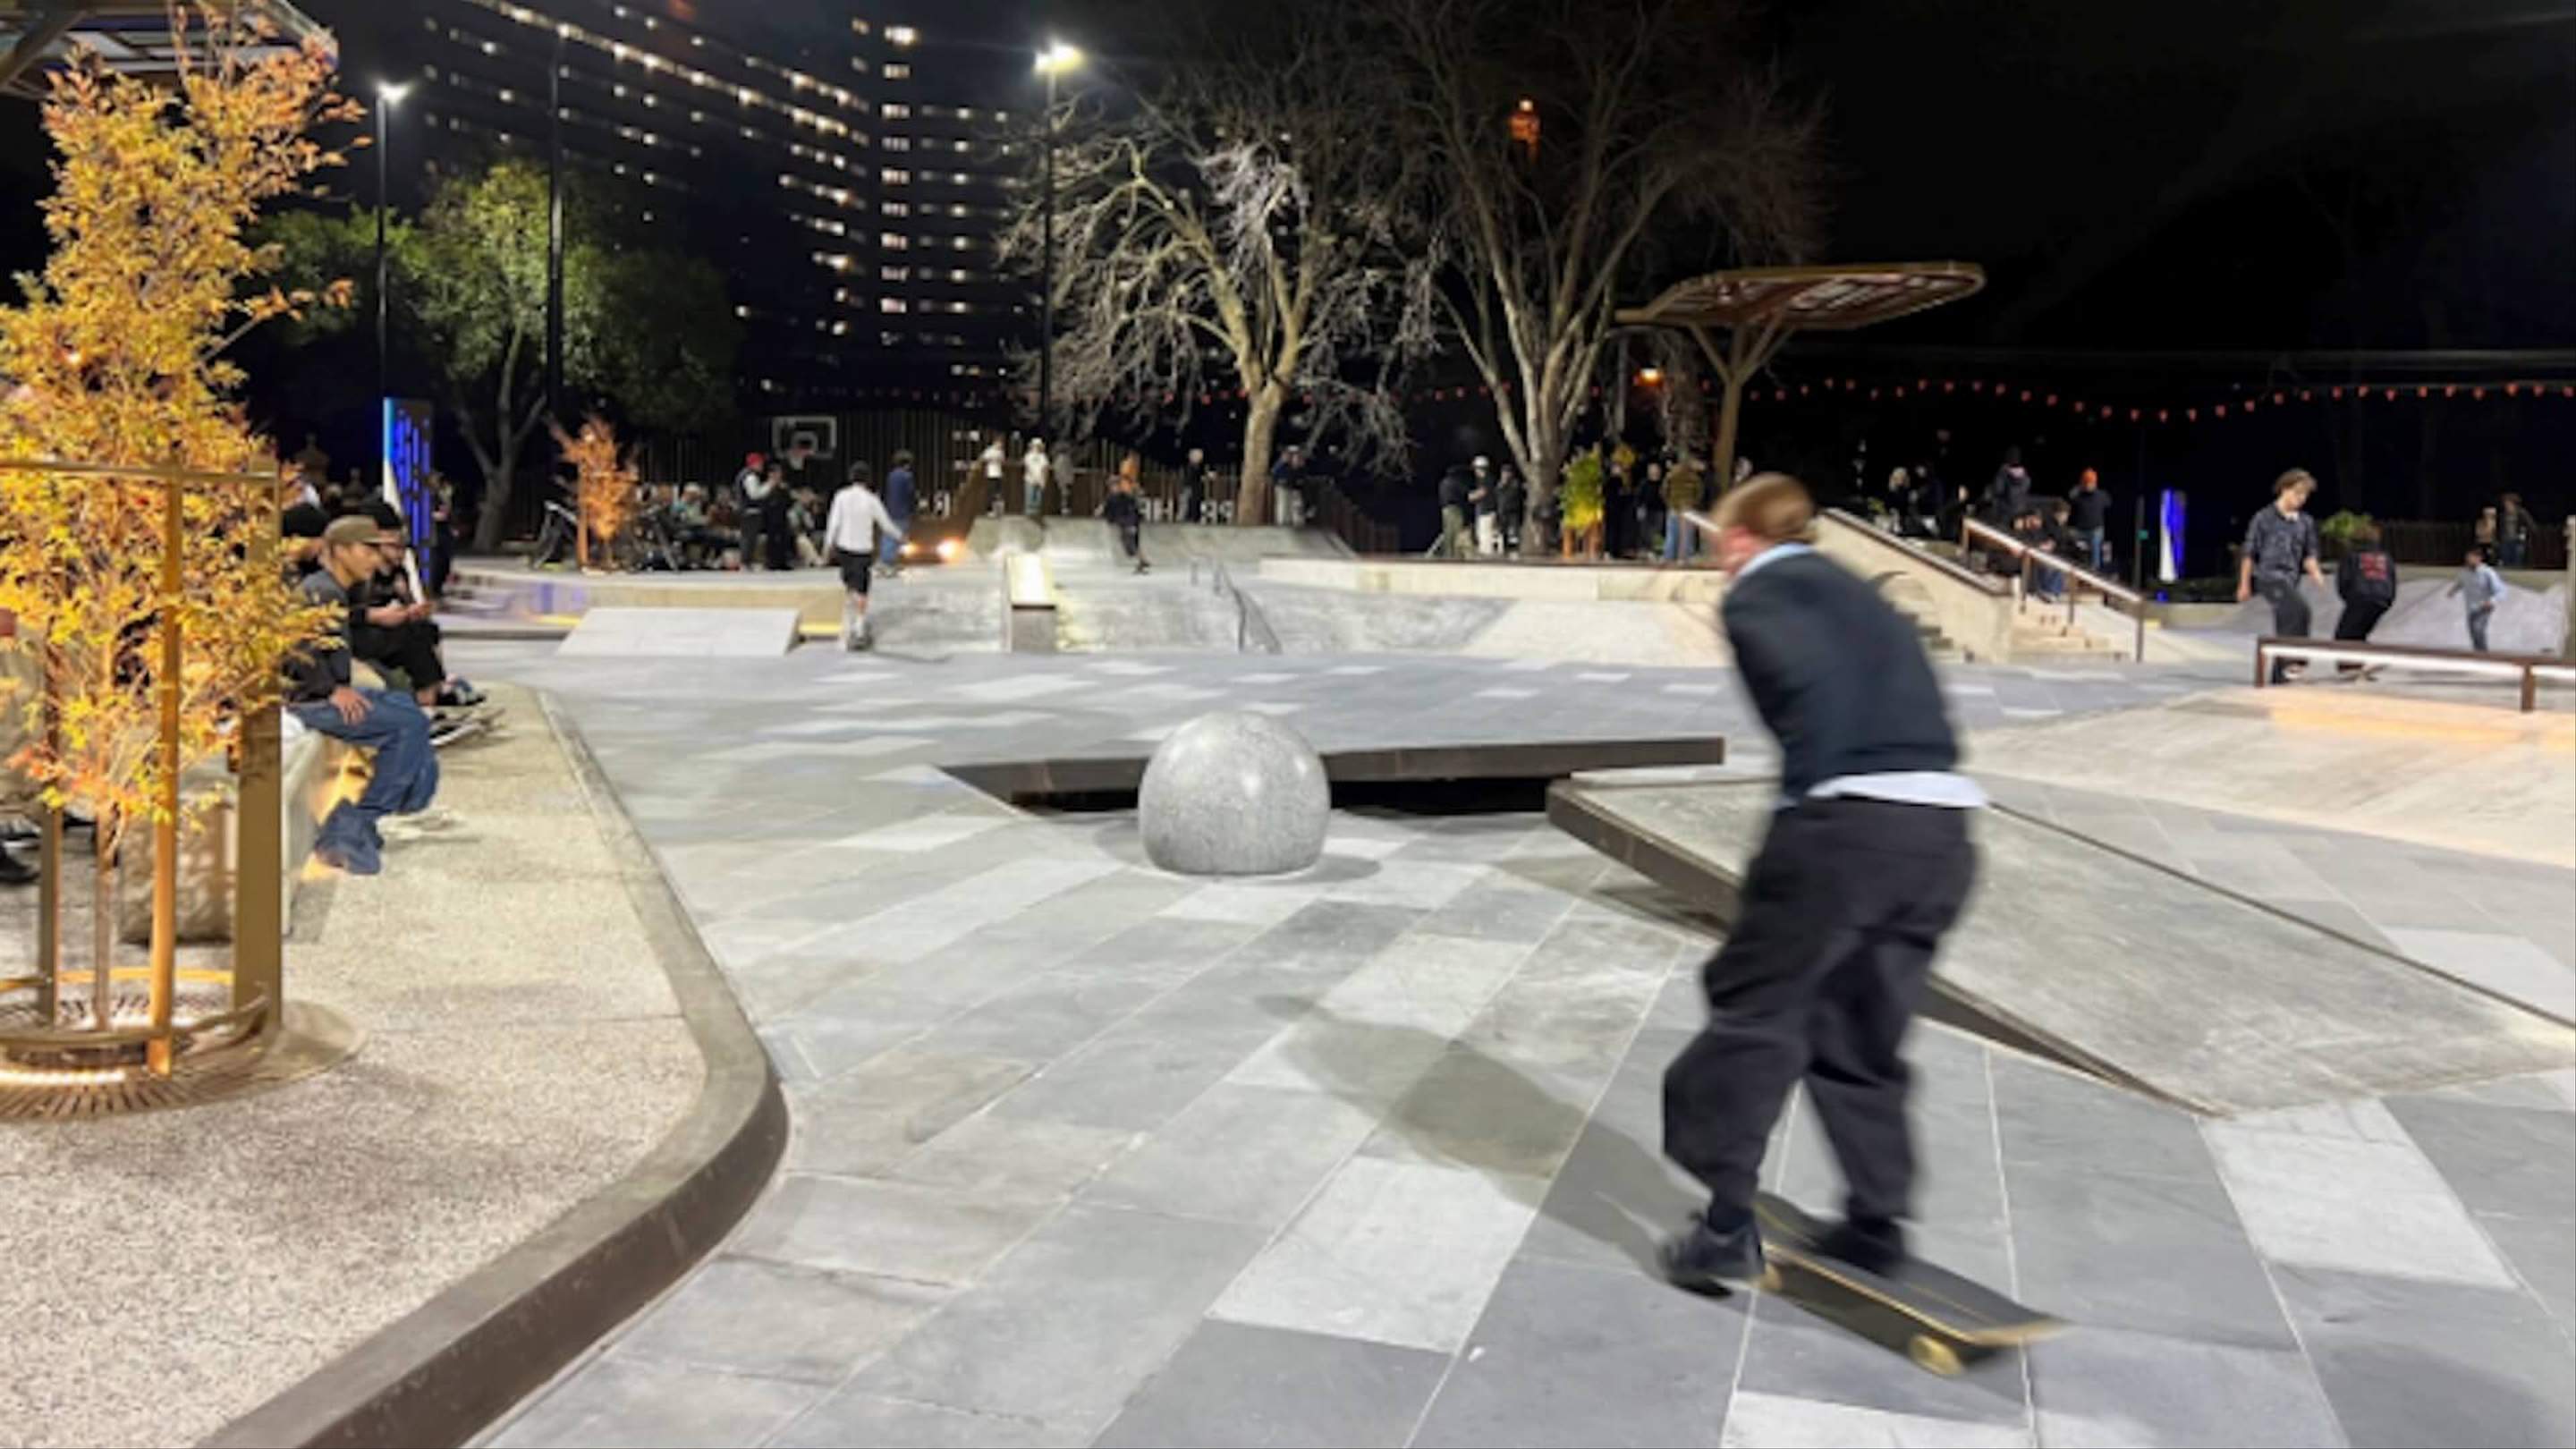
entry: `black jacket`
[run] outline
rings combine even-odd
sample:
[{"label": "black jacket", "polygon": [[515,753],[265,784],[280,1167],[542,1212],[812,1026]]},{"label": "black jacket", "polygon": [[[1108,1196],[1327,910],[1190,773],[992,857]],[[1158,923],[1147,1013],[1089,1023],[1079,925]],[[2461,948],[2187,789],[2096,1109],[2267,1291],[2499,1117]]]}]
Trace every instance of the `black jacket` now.
[{"label": "black jacket", "polygon": [[2110,500],[2109,494],[2098,487],[2090,490],[2078,489],[2069,496],[2070,526],[2080,532],[2106,528]]},{"label": "black jacket", "polygon": [[1771,560],[1727,590],[1722,616],[1739,671],[1763,722],[1781,746],[1783,791],[1795,800],[1830,778],[1865,773],[1950,770],[1958,763],[1958,748],[1946,714],[1945,699],[1914,625],[1885,602],[1869,584],[1818,554],[1802,553]]},{"label": "black jacket", "polygon": [[1120,490],[1110,492],[1103,506],[1103,514],[1107,521],[1122,529],[1141,526],[1141,512],[1137,495]]},{"label": "black jacket", "polygon": [[1439,503],[1442,508],[1458,508],[1463,511],[1469,507],[1469,494],[1472,486],[1470,476],[1464,468],[1453,468],[1443,476],[1439,486]]},{"label": "black jacket", "polygon": [[2338,597],[2347,604],[2358,602],[2391,605],[2397,598],[2399,577],[2394,558],[2384,550],[2349,551],[2339,562],[2336,581]]}]

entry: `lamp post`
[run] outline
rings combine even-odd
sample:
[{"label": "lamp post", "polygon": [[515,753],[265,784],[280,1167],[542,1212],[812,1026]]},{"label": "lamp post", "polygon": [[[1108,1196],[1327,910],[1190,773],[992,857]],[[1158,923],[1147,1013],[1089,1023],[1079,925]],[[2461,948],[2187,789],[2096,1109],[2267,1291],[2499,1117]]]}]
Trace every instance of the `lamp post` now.
[{"label": "lamp post", "polygon": [[[388,164],[388,122],[390,114],[411,88],[409,84],[380,81],[375,86],[378,102],[374,110],[377,190],[374,247],[375,279],[375,336],[377,393],[380,407],[389,390],[388,369],[389,263],[387,244],[387,212],[389,208]],[[390,458],[380,455],[380,464],[388,463]],[[380,435],[380,450],[386,446]]]},{"label": "lamp post", "polygon": [[1056,191],[1055,158],[1056,128],[1054,118],[1060,76],[1083,65],[1085,58],[1082,50],[1059,41],[1037,56],[1036,69],[1046,80],[1046,104],[1042,118],[1044,159],[1042,340],[1038,432],[1043,437],[1051,425],[1053,388],[1052,367],[1054,340],[1056,246],[1055,235]]}]

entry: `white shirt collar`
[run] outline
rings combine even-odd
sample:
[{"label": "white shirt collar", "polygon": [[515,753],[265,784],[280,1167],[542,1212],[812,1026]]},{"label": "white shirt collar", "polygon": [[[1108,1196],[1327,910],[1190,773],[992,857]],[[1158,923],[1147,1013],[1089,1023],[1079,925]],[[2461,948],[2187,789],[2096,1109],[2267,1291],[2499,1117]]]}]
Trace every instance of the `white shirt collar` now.
[{"label": "white shirt collar", "polygon": [[1814,552],[1810,545],[1794,542],[1786,542],[1773,545],[1750,560],[1738,571],[1733,582],[1739,585],[1761,568],[1776,560]]}]

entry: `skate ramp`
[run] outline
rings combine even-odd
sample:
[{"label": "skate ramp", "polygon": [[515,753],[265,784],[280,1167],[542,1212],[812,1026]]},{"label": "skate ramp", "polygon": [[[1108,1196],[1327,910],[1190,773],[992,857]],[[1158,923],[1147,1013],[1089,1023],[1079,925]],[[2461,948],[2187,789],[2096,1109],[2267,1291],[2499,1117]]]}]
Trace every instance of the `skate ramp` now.
[{"label": "skate ramp", "polygon": [[[2049,1053],[2132,1088],[2212,1116],[2285,1109],[2564,1067],[2576,1045],[2569,1027],[2434,971],[2065,832],[1998,810],[1980,821],[1980,888],[1935,968],[1938,991]],[[1599,777],[1562,782],[1550,793],[1550,819],[1570,833],[1732,922],[1742,873],[1774,808],[1772,784],[1615,785]]]},{"label": "skate ramp", "polygon": [[748,658],[784,656],[798,642],[799,616],[795,608],[596,607],[588,610],[558,648],[560,656],[578,658],[645,657]]},{"label": "skate ramp", "polygon": [[[2399,598],[2373,629],[2372,642],[2424,647],[2465,649],[2470,647],[2462,602],[2446,593],[2458,570],[2417,565],[2401,567]],[[2564,651],[2567,625],[2567,584],[2560,583],[2543,590],[2509,584],[2489,627],[2491,649],[2498,653],[2556,654]],[[2274,618],[2269,604],[2258,598],[2236,606],[2220,624],[2190,633],[2254,636],[2274,633]],[[2308,583],[2301,589],[2312,610],[2311,634],[2319,638],[2332,638],[2343,608],[2331,587]]]},{"label": "skate ramp", "polygon": [[2152,707],[1979,731],[1968,743],[1968,755],[1979,770],[2078,789],[2117,788],[2140,797],[2264,818],[2366,833],[2467,852],[2576,868],[2576,719],[2561,710],[2521,714],[2505,707],[2397,697],[2354,685],[2324,683],[2275,689],[2219,688]]},{"label": "skate ramp", "polygon": [[[1337,536],[1317,528],[1251,527],[1146,523],[1140,541],[1144,557],[1158,569],[1198,562],[1241,563],[1249,568],[1268,558],[1350,558],[1350,548]],[[1104,520],[1093,518],[1050,518],[1042,520],[1006,516],[977,519],[968,533],[968,549],[977,558],[989,558],[1006,551],[1040,552],[1053,564],[1078,566],[1123,563],[1125,558],[1114,529]]]}]

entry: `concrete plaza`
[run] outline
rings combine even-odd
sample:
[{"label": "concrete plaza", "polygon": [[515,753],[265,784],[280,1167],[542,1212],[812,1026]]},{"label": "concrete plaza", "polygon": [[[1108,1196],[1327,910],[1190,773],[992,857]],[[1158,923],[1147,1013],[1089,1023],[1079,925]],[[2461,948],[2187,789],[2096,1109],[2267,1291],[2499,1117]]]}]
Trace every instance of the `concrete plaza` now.
[{"label": "concrete plaza", "polygon": [[[1301,878],[1240,885],[1177,880],[1147,866],[1128,813],[1020,813],[943,774],[944,764],[1132,752],[1219,702],[1286,716],[1324,747],[1713,731],[1755,772],[1763,752],[1725,675],[1418,657],[1057,656],[851,659],[814,650],[751,663],[554,660],[545,646],[482,645],[466,664],[553,690],[656,851],[787,1080],[794,1129],[784,1170],[726,1247],[489,1435],[494,1444],[1796,1444],[2565,1443],[2576,1437],[2576,1069],[2267,1117],[2207,1122],[1937,1025],[1917,1032],[1926,1253],[2076,1323],[2069,1335],[1946,1381],[1784,1299],[1679,1295],[1646,1266],[1651,1243],[1694,1203],[1657,1154],[1659,1074],[1702,1013],[1695,975],[1716,928],[1685,902],[1522,813],[1337,812],[1325,863]],[[2509,943],[2518,970],[2572,972],[2569,876],[2281,823],[1997,780],[2004,798],[2071,824],[2104,819],[2190,868],[2300,870],[2284,907],[2373,931],[2398,950],[2471,950],[2462,935]],[[1945,675],[1970,729],[2151,706],[2235,675],[2127,666],[2079,672],[1957,667]],[[1794,1112],[1767,1171],[1781,1192],[1830,1209],[1834,1172],[1810,1121]]]}]

